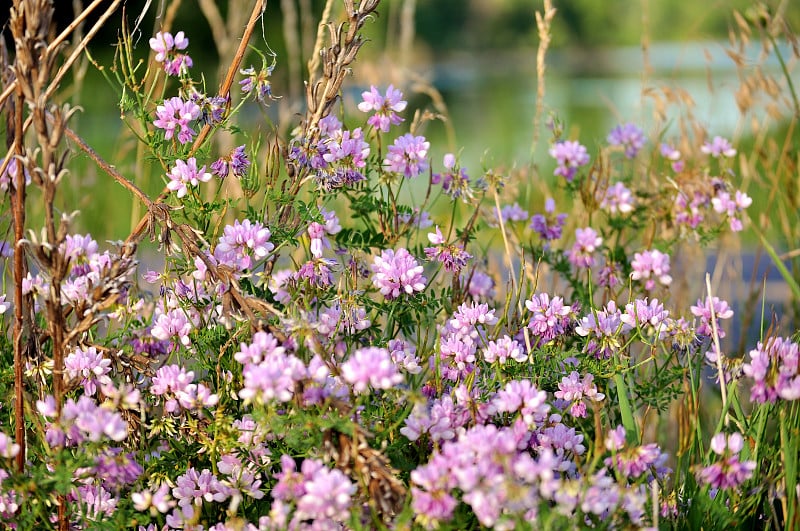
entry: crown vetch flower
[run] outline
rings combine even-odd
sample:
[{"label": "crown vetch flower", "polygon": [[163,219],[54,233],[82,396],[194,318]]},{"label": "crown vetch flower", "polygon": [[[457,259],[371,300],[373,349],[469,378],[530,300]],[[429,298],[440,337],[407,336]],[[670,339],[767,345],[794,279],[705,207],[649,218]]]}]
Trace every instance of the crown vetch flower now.
[{"label": "crown vetch flower", "polygon": [[383,97],[375,86],[371,86],[370,91],[366,91],[362,93],[363,101],[358,104],[358,109],[363,112],[367,112],[374,111],[374,114],[368,118],[367,123],[373,126],[375,129],[385,133],[389,131],[391,125],[399,125],[404,120],[397,113],[402,111],[406,108],[407,102],[402,99],[403,95],[402,92],[389,85],[386,91],[386,95]]},{"label": "crown vetch flower", "polygon": [[701,152],[710,155],[715,158],[725,157],[730,158],[735,156],[737,152],[726,138],[715,136],[710,142],[706,141],[701,147]]},{"label": "crown vetch flower", "polygon": [[198,186],[200,182],[206,182],[210,181],[212,177],[210,173],[206,172],[206,165],[198,169],[196,159],[192,157],[185,161],[179,159],[175,161],[175,165],[167,176],[170,180],[167,185],[167,189],[177,192],[177,197],[181,198],[187,195],[189,186],[194,187]]},{"label": "crown vetch flower", "polygon": [[214,251],[214,257],[222,264],[228,265],[240,271],[251,268],[254,259],[258,260],[264,258],[275,248],[269,240],[271,236],[270,230],[259,222],[251,222],[248,218],[242,221],[235,220],[233,225],[226,225]]},{"label": "crown vetch flower", "polygon": [[394,299],[404,294],[411,295],[424,290],[427,280],[423,275],[423,268],[411,254],[404,248],[400,248],[396,251],[389,249],[383,251],[380,256],[375,257],[371,269],[373,273],[372,279],[373,283],[387,299]]},{"label": "crown vetch flower", "polygon": [[414,136],[410,132],[396,139],[393,145],[389,146],[387,155],[384,164],[387,171],[401,174],[408,178],[415,177],[428,170],[429,164],[427,160],[430,143],[422,136]]},{"label": "crown vetch flower", "polygon": [[609,134],[607,138],[608,143],[613,146],[620,146],[624,148],[625,156],[630,159],[634,158],[637,154],[644,146],[646,139],[643,131],[639,127],[632,123],[628,123],[615,127]]},{"label": "crown vetch flower", "polygon": [[769,402],[774,403],[780,398],[787,400],[800,400],[800,348],[797,343],[783,337],[771,337],[765,343],[759,342],[756,349],[749,351],[750,361],[742,366],[744,374],[754,380],[751,390],[752,400],[761,403]]},{"label": "crown vetch flower", "polygon": [[594,229],[589,227],[585,228],[578,228],[575,233],[576,240],[571,249],[567,252],[567,256],[570,263],[579,268],[588,268],[593,266],[596,262],[593,254],[602,243],[602,239]]},{"label": "crown vetch flower", "polygon": [[342,378],[353,386],[353,390],[358,394],[362,394],[368,391],[368,385],[374,389],[389,389],[403,382],[403,376],[398,372],[397,367],[393,361],[389,351],[383,348],[369,347],[356,350],[341,367]]},{"label": "crown vetch flower", "polygon": [[670,271],[670,256],[657,250],[647,250],[640,253],[635,253],[634,258],[631,263],[632,270],[631,277],[634,280],[645,280],[645,290],[652,290],[656,284],[656,280],[664,286],[669,286],[672,281],[672,277],[668,274]]},{"label": "crown vetch flower", "polygon": [[563,141],[555,143],[550,149],[549,153],[557,162],[557,166],[554,172],[556,176],[563,176],[569,183],[573,180],[578,168],[589,163],[590,159],[586,147],[582,145],[577,141]]},{"label": "crown vetch flower", "polygon": [[191,101],[185,101],[178,97],[175,97],[164,100],[163,105],[158,105],[156,109],[156,119],[153,124],[164,131],[166,140],[171,140],[177,131],[178,140],[181,144],[185,144],[189,142],[194,138],[195,132],[191,127],[189,123],[201,117],[201,109],[197,104]]}]

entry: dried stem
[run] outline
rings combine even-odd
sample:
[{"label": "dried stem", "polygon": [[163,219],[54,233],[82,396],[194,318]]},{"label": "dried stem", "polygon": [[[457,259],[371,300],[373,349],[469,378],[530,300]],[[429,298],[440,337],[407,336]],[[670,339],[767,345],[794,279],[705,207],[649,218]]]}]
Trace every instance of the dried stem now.
[{"label": "dried stem", "polygon": [[11,181],[11,199],[14,222],[14,239],[15,243],[14,260],[15,316],[13,338],[14,349],[15,401],[15,440],[21,449],[16,458],[17,472],[24,473],[26,447],[24,413],[24,391],[23,368],[25,361],[23,357],[23,336],[25,329],[25,300],[23,294],[22,283],[27,274],[27,270],[24,252],[19,242],[24,239],[25,221],[25,203],[26,189],[24,185],[15,186],[25,182],[24,171],[21,159],[23,152],[23,110],[24,100],[20,89],[18,87],[14,109],[14,117],[15,125],[14,132],[17,175]]},{"label": "dried stem", "polygon": [[552,7],[552,0],[544,0],[544,14],[536,11],[536,18],[539,40],[540,40],[537,52],[537,98],[534,125],[533,139],[531,147],[531,158],[533,156],[538,143],[542,116],[544,107],[545,89],[545,79],[546,67],[545,56],[551,40],[551,23],[556,13],[556,9]]}]

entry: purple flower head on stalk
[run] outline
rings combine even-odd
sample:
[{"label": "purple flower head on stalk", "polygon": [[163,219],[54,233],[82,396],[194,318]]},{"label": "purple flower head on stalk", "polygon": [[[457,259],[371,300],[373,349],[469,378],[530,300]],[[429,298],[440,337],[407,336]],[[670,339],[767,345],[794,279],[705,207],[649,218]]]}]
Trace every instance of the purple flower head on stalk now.
[{"label": "purple flower head on stalk", "polygon": [[557,167],[553,173],[557,176],[563,176],[569,183],[573,180],[578,168],[589,163],[590,158],[585,147],[576,141],[562,141],[555,144],[550,148],[549,153],[557,162]]},{"label": "purple flower head on stalk", "polygon": [[634,199],[630,190],[621,182],[617,182],[606,190],[605,196],[599,205],[613,215],[618,214],[622,215],[630,213],[634,210]]},{"label": "purple flower head on stalk", "polygon": [[528,357],[527,353],[522,345],[507,335],[494,341],[490,341],[482,352],[484,360],[488,363],[494,363],[496,360],[500,365],[505,364],[508,359],[512,359],[517,362],[522,363],[527,361]]},{"label": "purple flower head on stalk", "polygon": [[640,253],[635,253],[631,266],[633,270],[630,277],[634,280],[643,280],[645,283],[644,289],[648,291],[652,290],[656,284],[656,279],[662,286],[668,286],[672,283],[672,278],[669,274],[670,270],[670,256],[657,250],[647,250]]},{"label": "purple flower head on stalk", "polygon": [[206,172],[206,167],[197,168],[197,163],[196,158],[192,157],[185,161],[179,159],[175,161],[175,165],[167,176],[170,180],[167,185],[167,189],[177,192],[177,197],[181,198],[187,195],[189,187],[194,187],[198,186],[200,182],[206,182],[210,181],[212,177],[210,173]]},{"label": "purple flower head on stalk", "polygon": [[726,436],[724,433],[717,433],[710,442],[710,449],[722,459],[702,469],[698,474],[700,481],[716,489],[736,488],[752,477],[757,464],[753,461],[739,461],[739,454],[744,446],[744,439],[740,433],[736,432]]},{"label": "purple flower head on stalk", "polygon": [[630,329],[640,329],[649,336],[656,336],[660,339],[667,335],[668,330],[671,326],[669,319],[669,311],[665,310],[663,305],[656,298],[650,301],[646,300],[637,299],[632,302],[627,304],[624,312],[621,316],[621,321]]},{"label": "purple flower head on stalk", "polygon": [[700,318],[700,324],[697,326],[696,333],[703,336],[711,337],[713,333],[712,315],[716,320],[716,325],[719,338],[725,338],[725,333],[721,326],[720,319],[730,319],[733,315],[733,311],[725,300],[720,299],[716,296],[712,298],[707,296],[705,300],[698,299],[696,305],[690,307],[691,313]]},{"label": "purple flower head on stalk", "polygon": [[341,367],[342,378],[351,385],[356,394],[368,393],[370,385],[373,389],[390,389],[403,382],[403,376],[397,371],[397,367],[393,361],[389,351],[383,348],[367,347],[355,351]]},{"label": "purple flower head on stalk", "polygon": [[588,227],[576,229],[576,240],[571,249],[567,254],[568,259],[571,264],[578,268],[590,268],[596,264],[593,254],[602,243],[603,241],[594,229]]},{"label": "purple flower head on stalk", "polygon": [[225,97],[215,96],[209,97],[196,91],[191,94],[190,100],[200,107],[200,113],[199,122],[204,125],[215,125],[222,122],[228,107],[229,99]]},{"label": "purple flower head on stalk", "polygon": [[308,369],[301,360],[293,355],[280,352],[275,350],[259,363],[247,363],[243,369],[243,385],[238,394],[247,404],[253,403],[266,404],[272,401],[287,402],[291,400],[294,394],[296,383],[308,376]]},{"label": "purple flower head on stalk", "polygon": [[66,374],[70,379],[75,378],[81,378],[81,384],[84,388],[85,395],[92,396],[96,393],[98,383],[101,385],[107,385],[112,383],[109,376],[111,360],[105,358],[101,352],[97,352],[96,347],[89,347],[85,349],[78,348],[65,357],[64,362],[64,366]]},{"label": "purple flower head on stalk", "polygon": [[[17,159],[12,159],[6,167],[5,171],[0,174],[0,191],[6,192],[10,187],[12,176],[17,183]],[[31,183],[31,176],[27,169],[23,169],[23,172],[25,180],[25,184],[28,185]],[[2,165],[5,159],[0,157],[0,165]]]},{"label": "purple flower head on stalk", "polygon": [[373,273],[372,282],[387,299],[394,299],[402,295],[412,295],[416,292],[424,291],[427,280],[423,274],[423,268],[411,254],[404,248],[399,248],[396,252],[390,249],[384,250],[380,256],[375,257],[371,269]]},{"label": "purple flower head on stalk", "polygon": [[737,152],[732,146],[728,140],[719,136],[715,136],[711,142],[705,141],[701,147],[701,152],[705,154],[710,155],[715,158],[725,157],[726,158],[730,158],[735,156]]},{"label": "purple flower head on stalk", "polygon": [[407,178],[412,178],[417,176],[426,171],[429,166],[427,159],[428,152],[430,145],[423,136],[415,136],[408,133],[396,139],[394,143],[388,149],[388,153],[384,162],[387,171],[400,174]]},{"label": "purple flower head on stalk", "polygon": [[271,234],[270,230],[259,222],[251,222],[248,218],[241,222],[236,219],[233,225],[227,225],[214,251],[214,256],[219,263],[231,266],[235,269],[241,271],[251,268],[254,259],[259,260],[265,257],[274,249],[274,245],[269,241]]},{"label": "purple flower head on stalk", "polygon": [[621,349],[623,341],[620,335],[630,330],[630,326],[622,322],[622,315],[613,299],[601,310],[590,311],[587,315],[580,320],[575,330],[578,335],[590,338],[583,351],[594,355],[598,358],[610,358],[613,353]]},{"label": "purple flower head on stalk", "polygon": [[374,111],[374,114],[368,118],[367,123],[373,126],[375,129],[385,133],[389,131],[391,125],[399,125],[404,120],[397,113],[401,112],[407,107],[407,102],[402,100],[403,94],[390,84],[386,91],[386,95],[383,97],[375,86],[371,86],[370,91],[366,91],[362,93],[362,97],[363,101],[358,104],[358,109],[363,112],[369,112]]},{"label": "purple flower head on stalk", "polygon": [[653,472],[660,478],[666,476],[671,470],[664,465],[669,456],[661,451],[658,445],[653,443],[626,448],[625,433],[624,427],[620,425],[608,434],[605,441],[605,447],[615,453],[610,457],[605,459],[603,463],[619,472],[622,476],[635,479],[647,473],[650,478]]},{"label": "purple flower head on stalk", "polygon": [[158,32],[155,37],[151,38],[149,41],[150,48],[156,53],[155,60],[157,62],[163,63],[165,72],[169,75],[176,75],[187,74],[192,65],[192,60],[188,55],[181,53],[177,53],[178,50],[183,50],[188,47],[189,41],[185,36],[184,31],[180,31],[173,36],[170,32]]},{"label": "purple flower head on stalk", "polygon": [[[20,449],[19,445],[14,443],[12,438],[7,436],[4,432],[0,431],[0,457],[8,459],[14,458],[18,454]],[[2,479],[0,476],[0,482]]]},{"label": "purple flower head on stalk", "polygon": [[729,192],[724,190],[718,190],[716,196],[711,199],[711,203],[714,209],[717,213],[727,215],[730,227],[732,232],[739,232],[743,230],[743,225],[739,215],[748,207],[752,204],[752,199],[745,193],[737,190],[732,198]]},{"label": "purple flower head on stalk", "polygon": [[572,308],[564,304],[563,298],[558,296],[551,297],[546,292],[532,295],[531,299],[525,302],[525,306],[532,314],[528,327],[534,335],[540,339],[541,344],[545,344],[562,335],[566,332],[573,314]]},{"label": "purple flower head on stalk", "polygon": [[245,76],[239,83],[243,94],[254,94],[257,101],[266,104],[268,99],[274,99],[272,95],[270,77],[275,67],[275,60],[269,65],[266,64],[266,58],[263,58],[261,69],[257,70],[252,66],[245,69],[241,69],[239,73]]},{"label": "purple flower head on stalk", "polygon": [[491,299],[494,297],[495,287],[495,281],[490,275],[476,269],[469,273],[465,273],[461,275],[462,284],[468,282],[467,291],[470,296],[479,299]]},{"label": "purple flower head on stalk", "polygon": [[769,402],[774,403],[780,398],[786,400],[800,400],[800,349],[797,344],[787,339],[779,337],[772,337],[767,340],[766,344],[759,342],[756,349],[749,351],[750,361],[742,366],[744,374],[753,380],[751,391],[752,400],[759,403]]},{"label": "purple flower head on stalk", "polygon": [[500,217],[505,223],[512,222],[528,221],[529,214],[525,209],[524,211],[516,201],[513,205],[507,205],[503,207],[500,212]]},{"label": "purple flower head on stalk", "polygon": [[151,330],[151,334],[155,339],[163,341],[171,341],[171,350],[175,349],[179,343],[188,348],[191,344],[189,335],[194,326],[183,309],[178,308],[170,310],[166,313],[162,313],[157,316]]},{"label": "purple flower head on stalk", "polygon": [[542,240],[549,241],[559,239],[562,235],[562,230],[566,220],[567,214],[563,213],[555,215],[555,202],[552,198],[548,198],[545,202],[545,214],[535,214],[531,219],[530,228],[536,232]]},{"label": "purple flower head on stalk", "polygon": [[584,418],[587,416],[586,407],[586,401],[597,402],[601,402],[605,397],[604,393],[599,393],[596,386],[593,382],[594,375],[590,374],[586,374],[582,379],[577,371],[572,371],[569,376],[564,376],[558,386],[559,390],[554,393],[554,396],[565,403],[564,405],[570,407],[569,411],[572,416],[578,418]]},{"label": "purple flower head on stalk", "polygon": [[440,230],[437,225],[435,233],[428,233],[428,240],[436,246],[434,247],[425,247],[424,251],[428,260],[441,262],[444,266],[445,270],[458,274],[472,257],[472,255],[465,251],[461,246],[452,244],[448,245],[444,244],[445,241]]},{"label": "purple flower head on stalk", "polygon": [[621,146],[624,150],[625,156],[630,159],[634,158],[647,141],[642,130],[634,124],[630,123],[615,127],[610,133],[607,138],[608,143],[613,146]]},{"label": "purple flower head on stalk", "polygon": [[199,106],[191,101],[183,101],[179,96],[164,100],[162,105],[157,106],[156,111],[156,119],[153,124],[164,131],[166,141],[172,139],[176,132],[178,140],[181,144],[185,144],[189,142],[194,138],[195,132],[191,127],[189,123],[201,117],[201,110]]},{"label": "purple flower head on stalk", "polygon": [[221,179],[227,177],[229,173],[233,173],[234,177],[241,178],[247,173],[251,163],[247,154],[245,144],[235,148],[228,156],[220,158],[211,165],[212,173]]},{"label": "purple flower head on stalk", "polygon": [[671,145],[663,142],[660,146],[660,151],[661,155],[670,161],[672,170],[677,173],[684,169],[684,162],[681,158],[682,156],[679,150],[675,148]]}]

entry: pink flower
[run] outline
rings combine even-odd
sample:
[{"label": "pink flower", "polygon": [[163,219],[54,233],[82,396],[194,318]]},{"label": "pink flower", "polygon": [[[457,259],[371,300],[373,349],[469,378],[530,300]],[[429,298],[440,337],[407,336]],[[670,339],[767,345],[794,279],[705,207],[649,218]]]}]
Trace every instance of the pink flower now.
[{"label": "pink flower", "polygon": [[423,268],[411,254],[404,248],[400,248],[396,252],[390,249],[384,250],[381,255],[375,258],[371,267],[373,274],[372,279],[373,283],[387,299],[394,299],[403,294],[410,295],[424,290],[427,280],[423,275]]},{"label": "pink flower", "polygon": [[189,186],[194,187],[198,186],[200,182],[208,182],[212,178],[211,174],[205,171],[206,166],[203,166],[198,170],[196,158],[192,157],[185,162],[179,159],[175,161],[175,165],[167,176],[171,181],[167,184],[167,188],[177,192],[177,197],[181,198],[187,195]]},{"label": "pink flower", "polygon": [[190,122],[197,119],[201,116],[201,108],[192,101],[183,101],[179,96],[164,100],[162,105],[157,106],[156,111],[156,119],[153,123],[155,126],[165,131],[165,139],[168,140],[172,139],[176,131],[178,132],[178,140],[181,144],[185,144],[189,142],[194,138],[195,132],[189,125]]},{"label": "pink flower", "polygon": [[396,139],[393,145],[389,146],[387,156],[384,161],[387,171],[402,174],[407,178],[412,178],[417,176],[426,171],[429,166],[427,159],[428,152],[430,145],[423,136],[414,136],[409,133]]},{"label": "pink flower", "polygon": [[369,347],[356,350],[341,367],[342,378],[353,387],[354,393],[363,394],[367,392],[370,385],[375,389],[389,389],[401,383],[403,379],[391,357],[389,351],[383,348]]},{"label": "pink flower", "polygon": [[374,111],[375,113],[366,122],[371,125],[376,129],[384,133],[389,131],[390,126],[399,124],[404,120],[396,114],[403,111],[406,108],[407,102],[402,100],[402,93],[391,85],[387,89],[385,97],[381,95],[375,86],[371,86],[370,91],[366,91],[362,93],[363,101],[358,104],[358,109],[364,112]]},{"label": "pink flower", "polygon": [[557,167],[553,174],[557,176],[562,176],[568,181],[572,181],[579,167],[589,164],[590,158],[585,147],[576,141],[562,141],[555,144],[550,148],[549,153],[557,162]]}]

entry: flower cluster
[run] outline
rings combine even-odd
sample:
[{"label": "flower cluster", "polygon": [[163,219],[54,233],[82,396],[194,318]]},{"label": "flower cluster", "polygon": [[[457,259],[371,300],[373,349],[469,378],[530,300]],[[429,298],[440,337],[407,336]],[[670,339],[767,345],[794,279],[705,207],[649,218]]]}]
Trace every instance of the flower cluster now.
[{"label": "flower cluster", "polygon": [[754,381],[751,390],[751,398],[758,403],[770,402],[775,403],[778,398],[785,400],[800,400],[800,348],[796,342],[780,337],[771,337],[763,343],[759,342],[756,349],[751,350],[749,354],[750,360],[741,367],[745,374]]},{"label": "flower cluster", "polygon": [[735,432],[728,435],[720,432],[711,438],[710,447],[715,454],[721,457],[719,461],[701,469],[698,474],[699,480],[715,489],[728,489],[738,487],[751,477],[756,467],[756,462],[748,460],[740,460],[739,455],[744,446],[744,439],[740,433]]},{"label": "flower cluster", "polygon": [[185,50],[188,46],[189,40],[183,31],[179,31],[174,36],[169,32],[158,32],[155,37],[151,38],[149,41],[150,48],[156,53],[155,57],[155,61],[163,64],[164,69],[167,74],[175,76],[188,74],[188,71],[193,65],[192,59],[187,54],[177,52],[180,50]]}]

